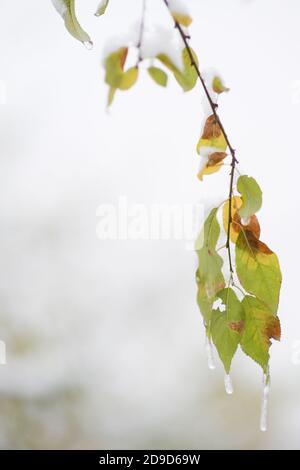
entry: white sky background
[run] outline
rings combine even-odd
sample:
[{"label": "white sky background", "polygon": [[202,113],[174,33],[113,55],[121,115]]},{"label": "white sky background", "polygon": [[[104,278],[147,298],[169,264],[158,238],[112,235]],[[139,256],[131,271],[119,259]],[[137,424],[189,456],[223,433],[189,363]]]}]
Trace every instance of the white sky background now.
[{"label": "white sky background", "polygon": [[[19,400],[26,406],[30,403],[27,433],[31,433],[32,413],[45,432],[27,441],[18,429],[10,430],[2,408],[0,447],[54,447],[64,408],[45,416],[39,406],[44,396],[56,407],[59,390],[80,386],[84,393],[73,411],[82,425],[65,445],[71,447],[134,448],[299,448],[300,414],[300,366],[292,363],[293,346],[300,338],[298,303],[299,257],[299,162],[297,144],[300,116],[300,3],[296,0],[281,1],[277,0],[188,0],[194,21],[191,28],[192,44],[198,55],[201,68],[212,66],[220,70],[231,90],[220,102],[220,112],[237,153],[242,171],[257,178],[264,192],[264,204],[260,214],[262,239],[279,254],[284,278],[280,308],[282,342],[271,347],[272,389],[270,403],[270,430],[263,435],[258,429],[261,385],[261,373],[257,365],[239,354],[233,363],[234,395],[229,397],[224,393],[222,365],[214,372],[207,370],[202,322],[195,300],[196,290],[194,279],[196,256],[179,242],[102,242],[96,238],[96,210],[100,203],[117,203],[120,194],[126,196],[130,203],[174,203],[219,202],[227,196],[228,169],[199,182],[196,178],[198,159],[195,149],[203,116],[201,88],[185,95],[171,78],[167,91],[155,86],[145,74],[128,93],[118,93],[109,116],[105,111],[107,90],[101,65],[102,47],[109,37],[126,30],[139,18],[141,2],[113,0],[104,18],[93,17],[97,0],[78,0],[78,17],[95,42],[94,51],[88,51],[68,34],[50,1],[0,2],[0,78],[6,85],[8,101],[0,106],[1,192],[0,203],[1,297],[0,336],[7,344],[7,366],[0,366],[0,400]],[[149,21],[172,25],[160,0],[150,0]],[[18,341],[25,344],[25,352],[17,350]]]}]

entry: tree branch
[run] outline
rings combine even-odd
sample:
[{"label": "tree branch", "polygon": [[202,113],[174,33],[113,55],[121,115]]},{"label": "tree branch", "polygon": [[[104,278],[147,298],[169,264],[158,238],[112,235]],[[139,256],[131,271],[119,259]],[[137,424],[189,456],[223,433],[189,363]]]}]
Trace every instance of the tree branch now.
[{"label": "tree branch", "polygon": [[146,4],[146,0],[142,0],[143,2],[142,9],[142,13],[140,26],[139,37],[137,45],[138,51],[139,51],[138,56],[138,65],[143,59],[143,58],[141,54],[141,48],[143,40],[144,31],[145,27],[145,22]]},{"label": "tree branch", "polygon": [[[233,269],[231,252],[230,241],[230,231],[232,223],[232,209],[233,187],[235,168],[238,161],[235,155],[235,150],[231,144],[227,134],[219,116],[217,111],[218,105],[214,103],[209,93],[208,89],[204,80],[202,76],[199,68],[193,56],[192,51],[189,45],[189,41],[190,37],[186,35],[181,25],[175,20],[175,27],[179,32],[187,51],[192,65],[196,71],[198,77],[200,81],[216,121],[220,128],[223,134],[231,155],[231,168],[230,177],[229,200],[229,210],[228,219],[227,236],[226,247],[228,252],[229,264],[229,268],[231,273],[233,273]],[[170,13],[171,13],[168,0],[163,0]]]}]

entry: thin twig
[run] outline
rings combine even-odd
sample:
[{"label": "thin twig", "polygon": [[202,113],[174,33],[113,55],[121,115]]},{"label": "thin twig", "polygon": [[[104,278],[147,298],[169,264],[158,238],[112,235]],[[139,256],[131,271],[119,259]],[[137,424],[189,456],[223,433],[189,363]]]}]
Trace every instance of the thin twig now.
[{"label": "thin twig", "polygon": [[[202,76],[199,68],[195,60],[191,49],[189,43],[190,36],[185,33],[181,25],[175,20],[175,26],[179,32],[188,53],[191,63],[195,70],[200,81],[204,91],[207,98],[216,122],[219,126],[223,134],[231,155],[230,189],[229,190],[229,206],[228,221],[227,236],[226,247],[228,252],[229,264],[229,268],[231,273],[233,273],[233,269],[231,252],[230,241],[230,233],[232,222],[232,209],[233,187],[235,167],[238,162],[235,155],[235,150],[231,144],[229,140],[228,136],[222,123],[217,111],[218,105],[214,103],[209,93],[208,89],[204,80]],[[171,13],[168,0],[163,0],[170,13]]]},{"label": "thin twig", "polygon": [[140,26],[139,37],[137,45],[138,51],[138,65],[143,59],[141,52],[141,48],[143,40],[144,31],[145,27],[145,20],[146,4],[146,0],[143,0],[142,11],[141,21]]}]

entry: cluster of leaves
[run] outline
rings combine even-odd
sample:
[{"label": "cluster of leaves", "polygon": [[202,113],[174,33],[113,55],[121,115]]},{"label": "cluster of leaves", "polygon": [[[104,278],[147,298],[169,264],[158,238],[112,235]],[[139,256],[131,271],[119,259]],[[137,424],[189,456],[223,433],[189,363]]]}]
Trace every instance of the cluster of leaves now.
[{"label": "cluster of leaves", "polygon": [[[118,49],[107,56],[104,63],[105,69],[105,81],[109,87],[108,106],[112,103],[114,95],[117,90],[127,90],[133,87],[137,81],[139,74],[139,65],[144,61],[140,56],[135,65],[125,70],[129,47],[125,46]],[[188,56],[187,50],[183,48],[182,55],[182,69],[178,68],[168,55],[161,53],[152,58],[151,65],[147,66],[147,71],[152,80],[159,86],[166,87],[168,82],[168,76],[166,71],[170,71],[184,91],[189,91],[193,89],[197,81],[197,76]],[[153,64],[153,60],[157,61],[165,67],[165,70],[158,66]],[[193,53],[195,60],[198,60],[195,53]]]},{"label": "cluster of leaves", "polygon": [[[256,181],[251,177],[245,175],[238,177],[236,191],[232,186],[234,171],[234,153],[229,149],[233,159],[231,172],[230,197],[221,207],[212,209],[206,220],[196,245],[199,262],[196,277],[198,288],[198,303],[205,322],[207,337],[213,342],[228,374],[230,369],[232,360],[239,345],[245,353],[260,365],[265,373],[268,367],[271,339],[280,340],[280,324],[277,314],[281,281],[281,272],[277,256],[267,245],[260,240],[260,227],[256,214],[262,206],[262,192]],[[169,55],[162,53],[156,54],[147,68],[148,73],[155,83],[163,87],[167,86],[168,80],[167,72],[171,72],[184,91],[193,89],[200,75],[197,56],[187,44],[182,28],[188,27],[192,21],[184,6],[177,0],[164,0],[170,11],[187,47],[182,49],[182,67],[178,67]],[[201,136],[197,145],[197,151],[201,158],[201,166],[197,177],[201,180],[205,176],[219,171],[227,154],[228,142],[215,110],[212,102],[212,114],[207,117]],[[134,47],[138,50],[138,59],[133,66],[125,67],[130,47],[125,44],[112,52],[105,59],[105,81],[109,87],[108,105],[113,101],[116,90],[129,90],[138,80],[140,63],[144,61],[141,52],[141,38]],[[80,26],[75,13],[75,0],[51,0],[64,20],[66,28],[72,36],[87,45],[92,45],[90,37]],[[231,248],[235,246],[235,258],[236,274],[230,269],[229,280],[225,281],[224,260],[217,247],[223,229],[227,237],[226,246],[231,260]],[[217,95],[228,91],[219,76],[215,74],[207,87]],[[110,0],[102,0],[95,14],[99,17],[105,13]],[[218,215],[222,209],[222,224]]]},{"label": "cluster of leaves", "polygon": [[237,194],[232,196],[231,205],[230,243],[235,245],[235,254],[236,272],[239,284],[233,280],[232,273],[227,284],[222,270],[224,262],[217,247],[221,232],[221,225],[227,235],[229,219],[229,199],[222,206],[223,224],[219,224],[218,215],[219,208],[212,209],[205,222],[199,240],[201,247],[197,247],[199,262],[196,277],[198,288],[198,303],[204,319],[207,335],[212,340],[228,374],[232,360],[239,344],[243,351],[261,366],[264,372],[267,372],[271,339],[280,340],[280,324],[277,313],[281,283],[281,273],[277,256],[267,245],[260,240],[260,227],[256,214],[262,204],[262,192],[256,181],[251,177],[243,175],[238,178],[237,185]]}]

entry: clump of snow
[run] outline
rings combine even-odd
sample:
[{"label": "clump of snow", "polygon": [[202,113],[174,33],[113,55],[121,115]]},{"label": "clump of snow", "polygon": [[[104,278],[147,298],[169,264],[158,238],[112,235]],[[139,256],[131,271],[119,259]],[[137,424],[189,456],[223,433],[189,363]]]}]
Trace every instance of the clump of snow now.
[{"label": "clump of snow", "polygon": [[250,217],[242,217],[241,220],[242,224],[246,226],[249,225],[250,221]]},{"label": "clump of snow", "polygon": [[129,47],[136,46],[138,42],[139,34],[139,26],[138,21],[132,25],[129,31],[114,36],[109,38],[106,42],[103,48],[102,55],[102,60],[104,64],[106,58],[111,54],[121,48],[125,47]]},{"label": "clump of snow", "polygon": [[223,83],[223,79],[222,76],[216,68],[210,67],[202,71],[202,76],[204,80],[208,90],[209,94],[211,97],[214,103],[216,103],[218,98],[218,94],[213,90],[213,81],[215,77],[219,77]]},{"label": "clump of snow", "polygon": [[200,161],[199,169],[199,173],[200,173],[205,169],[209,159],[208,156],[203,156]]},{"label": "clump of snow", "polygon": [[186,5],[180,0],[169,0],[169,7],[171,11],[172,12],[180,14],[189,16],[189,11]]},{"label": "clump of snow", "polygon": [[52,0],[52,3],[55,8],[60,15],[64,18],[67,13],[68,9],[66,3],[66,1],[62,0]]},{"label": "clump of snow", "polygon": [[155,27],[145,31],[141,48],[141,54],[144,59],[153,58],[160,54],[165,54],[171,61],[179,70],[183,70],[182,51],[183,48],[181,40],[177,32],[173,29],[167,28],[160,26]]},{"label": "clump of snow", "polygon": [[219,152],[220,152],[220,149],[216,148],[217,147],[207,146],[201,146],[200,151],[200,155],[205,158],[210,158],[208,157],[214,153]]},{"label": "clump of snow", "polygon": [[219,312],[224,312],[226,310],[226,306],[223,304],[221,299],[219,297],[218,299],[214,301],[213,305],[213,309],[218,309],[221,311]]},{"label": "clump of snow", "polygon": [[[140,54],[143,59],[155,59],[159,54],[163,54],[167,56],[174,66],[180,70],[183,70],[182,52],[183,48],[179,35],[173,29],[165,28],[161,26],[157,26],[153,28],[144,30],[142,41],[140,48]],[[138,21],[130,29],[127,33],[120,34],[108,39],[103,49],[102,59],[104,64],[106,58],[112,53],[122,47],[136,47],[139,41],[140,29],[140,25]]]}]

